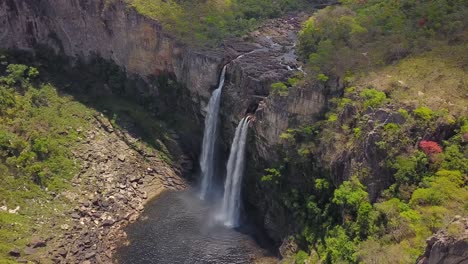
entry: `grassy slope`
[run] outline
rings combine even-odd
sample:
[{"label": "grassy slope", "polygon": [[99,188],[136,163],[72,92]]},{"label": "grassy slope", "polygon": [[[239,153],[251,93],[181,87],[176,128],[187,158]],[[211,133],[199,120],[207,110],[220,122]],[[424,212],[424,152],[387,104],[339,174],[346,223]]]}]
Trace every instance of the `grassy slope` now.
[{"label": "grassy slope", "polygon": [[[7,88],[15,97],[15,105],[0,115],[0,132],[3,136],[8,135],[8,142],[2,141],[0,169],[0,202],[9,209],[13,209],[19,206],[18,214],[14,214],[4,211],[0,211],[0,263],[8,263],[7,259],[8,253],[14,247],[21,249],[30,241],[32,234],[39,237],[47,237],[59,231],[61,222],[65,221],[65,213],[73,206],[73,202],[62,192],[66,190],[73,192],[70,181],[77,172],[79,163],[74,159],[71,153],[79,145],[81,133],[90,126],[94,111],[79,103],[69,96],[59,95],[56,88],[48,84],[30,85],[25,93],[21,94],[14,91],[15,85],[8,86],[3,84],[0,87],[4,92]],[[34,95],[39,95],[47,105],[37,106],[32,103]],[[40,151],[33,145],[39,139],[46,139],[46,143]],[[51,226],[52,222],[59,225]],[[45,153],[44,157],[39,157]],[[29,155],[30,157],[21,159]]]},{"label": "grassy slope", "polygon": [[[33,237],[45,238],[63,233],[61,226],[69,221],[69,212],[75,205],[76,193],[81,193],[80,186],[70,184],[79,171],[80,161],[75,159],[72,152],[79,151],[85,134],[94,123],[94,115],[102,111],[111,119],[114,125],[124,127],[129,123],[138,135],[142,135],[142,141],[137,142],[137,147],[156,148],[155,153],[168,163],[172,163],[172,158],[165,145],[170,139],[165,125],[154,118],[140,105],[111,95],[102,100],[84,97],[79,100],[73,96],[62,93],[59,88],[69,87],[71,82],[75,88],[97,82],[102,87],[106,81],[104,75],[93,69],[86,73],[84,69],[95,67],[107,67],[98,64],[77,70],[63,65],[58,70],[68,69],[63,72],[53,69],[54,62],[40,63],[30,58],[24,60],[40,67],[38,75],[28,75],[32,67],[11,62],[18,60],[0,56],[0,205],[11,209],[20,206],[16,214],[0,210],[0,263],[15,263],[8,253],[14,248],[23,250]],[[73,80],[75,75],[86,79]],[[51,77],[56,86],[47,82]],[[56,64],[60,63],[57,58]]]},{"label": "grassy slope", "polygon": [[374,72],[360,81],[359,85],[372,87],[390,94],[393,99],[401,104],[414,108],[418,106],[425,105],[434,110],[441,110],[445,109],[455,116],[467,115],[468,111],[467,105],[468,95],[468,44],[463,44],[451,46],[446,44],[442,44],[430,51],[423,54],[407,58],[399,62],[395,65],[388,66],[381,70]]}]

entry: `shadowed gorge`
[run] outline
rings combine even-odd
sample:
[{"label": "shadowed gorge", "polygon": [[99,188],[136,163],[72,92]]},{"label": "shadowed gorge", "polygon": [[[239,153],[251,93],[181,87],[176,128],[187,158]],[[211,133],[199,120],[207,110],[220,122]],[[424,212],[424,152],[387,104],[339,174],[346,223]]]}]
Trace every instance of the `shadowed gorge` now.
[{"label": "shadowed gorge", "polygon": [[461,0],[410,1],[360,0],[164,0],[0,0],[0,263],[281,263],[285,264],[384,263],[464,263],[468,261],[468,2]]}]

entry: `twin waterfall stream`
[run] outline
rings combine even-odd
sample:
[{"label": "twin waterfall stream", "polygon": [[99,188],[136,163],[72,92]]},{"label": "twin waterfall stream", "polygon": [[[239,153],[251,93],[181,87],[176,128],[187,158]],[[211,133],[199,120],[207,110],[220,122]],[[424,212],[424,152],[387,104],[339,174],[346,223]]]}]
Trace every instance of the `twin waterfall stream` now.
[{"label": "twin waterfall stream", "polygon": [[242,180],[245,164],[245,147],[247,136],[247,132],[250,121],[248,117],[244,117],[241,121],[236,129],[234,140],[233,140],[227,166],[227,174],[225,183],[223,200],[220,214],[221,220],[223,220],[225,225],[229,227],[235,227],[239,226],[241,189]]},{"label": "twin waterfall stream", "polygon": [[[261,229],[257,228],[246,216],[241,223],[241,192],[242,178],[244,173],[247,132],[251,121],[250,117],[243,118],[237,126],[225,170],[218,168],[222,161],[217,152],[217,144],[221,95],[226,71],[225,66],[221,73],[218,87],[213,92],[207,108],[202,151],[200,160],[201,176],[200,189],[195,191],[190,189],[183,191],[165,191],[156,199],[148,203],[139,220],[126,228],[129,243],[118,250],[118,263],[124,264],[209,263],[230,264],[234,263],[243,264],[252,263],[252,259],[272,258],[270,242]],[[226,170],[226,177],[223,190],[217,190],[223,188],[219,182]]]},{"label": "twin waterfall stream", "polygon": [[[235,227],[239,226],[241,198],[241,190],[242,180],[245,164],[245,149],[248,127],[250,122],[249,117],[245,117],[240,122],[236,129],[234,138],[231,147],[229,158],[227,164],[227,173],[224,188],[224,193],[220,212],[217,215],[216,219],[223,222],[227,227]],[[226,66],[224,66],[220,76],[218,88],[214,90],[210,99],[207,109],[207,113],[205,121],[205,125],[200,165],[202,178],[200,192],[200,197],[203,201],[212,190],[215,171],[215,147],[217,136],[218,118],[220,106],[220,99],[225,80]]]},{"label": "twin waterfall stream", "polygon": [[218,88],[214,90],[208,104],[206,117],[205,120],[205,124],[202,151],[200,158],[200,165],[202,177],[200,196],[202,200],[206,199],[208,194],[212,189],[213,185],[213,181],[215,170],[214,171],[215,163],[215,146],[217,134],[218,124],[218,119],[221,97],[222,89],[224,85],[225,80],[226,66],[224,66],[220,76]]}]

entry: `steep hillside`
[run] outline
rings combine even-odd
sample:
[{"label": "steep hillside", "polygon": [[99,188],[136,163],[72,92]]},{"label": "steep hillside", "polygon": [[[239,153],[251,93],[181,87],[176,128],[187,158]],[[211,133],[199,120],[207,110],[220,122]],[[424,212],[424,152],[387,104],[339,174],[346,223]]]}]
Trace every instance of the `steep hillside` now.
[{"label": "steep hillside", "polygon": [[75,263],[98,257],[105,262],[110,261],[117,242],[123,236],[122,227],[137,219],[145,203],[165,189],[181,189],[186,185],[179,176],[181,172],[179,157],[169,153],[164,142],[171,148],[178,148],[176,142],[171,139],[164,124],[153,121],[136,105],[113,98],[95,104],[102,112],[82,103],[75,97],[63,93],[64,87],[58,90],[53,83],[58,79],[48,79],[47,66],[34,67],[15,63],[14,57],[1,55],[0,99],[1,103],[0,114],[0,195],[1,199],[0,222],[0,263],[11,263],[29,260],[44,263]]},{"label": "steep hillside", "polygon": [[[328,87],[329,92],[335,91],[336,82],[343,92],[334,93],[320,122],[303,121],[291,126],[279,135],[277,160],[267,160],[268,168],[252,166],[250,173],[258,175],[247,180],[248,198],[252,205],[263,212],[264,217],[260,221],[283,242],[281,250],[286,262],[307,263],[414,263],[424,250],[426,238],[440,229],[455,230],[450,224],[455,217],[467,215],[467,146],[468,88],[467,81],[466,4],[460,1],[437,1],[420,5],[404,1],[343,1],[343,5],[324,9],[316,13],[305,23],[299,36],[299,51],[306,68],[306,75],[271,85],[273,93],[269,102],[278,107],[282,101],[288,101],[297,96],[294,89],[315,90],[321,86]],[[298,246],[303,250],[292,256],[290,251]],[[445,25],[439,21],[451,21]]]}]

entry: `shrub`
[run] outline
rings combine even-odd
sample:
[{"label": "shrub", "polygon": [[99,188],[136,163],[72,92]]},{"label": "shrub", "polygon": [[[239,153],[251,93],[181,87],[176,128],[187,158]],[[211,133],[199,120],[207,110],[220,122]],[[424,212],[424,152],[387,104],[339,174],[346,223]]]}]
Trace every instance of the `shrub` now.
[{"label": "shrub", "polygon": [[398,131],[400,127],[399,126],[398,124],[392,123],[388,123],[384,126],[384,130],[387,132],[389,132],[394,133]]},{"label": "shrub", "polygon": [[294,86],[298,84],[299,83],[299,79],[298,78],[294,78],[295,77],[291,78],[288,78],[288,83],[290,86]]},{"label": "shrub", "polygon": [[335,204],[342,205],[346,208],[350,209],[351,212],[357,212],[361,205],[362,204],[368,201],[368,194],[365,190],[365,188],[359,181],[356,177],[352,177],[351,181],[346,181],[341,184],[339,188],[335,190],[333,200],[332,200]]},{"label": "shrub", "polygon": [[325,240],[326,248],[324,254],[323,259],[325,263],[354,263],[356,260],[355,252],[356,250],[356,243],[350,239],[350,237],[346,234],[346,230],[339,226],[335,226],[328,234]]},{"label": "shrub", "polygon": [[24,83],[25,81],[25,72],[27,71],[28,67],[29,66],[18,64],[9,64],[6,71],[9,75],[3,80],[9,85],[13,85],[18,83],[19,82]]},{"label": "shrub", "polygon": [[14,90],[13,92],[12,89],[9,89],[0,85],[0,114],[4,113],[7,109],[11,109],[15,104],[16,102],[14,94]]},{"label": "shrub", "polygon": [[321,73],[317,75],[317,79],[322,82],[325,82],[329,80],[329,77],[322,73]]},{"label": "shrub", "polygon": [[465,154],[460,150],[460,146],[456,144],[449,144],[446,148],[444,153],[441,155],[443,155],[442,168],[450,170],[459,170],[465,173],[468,173],[468,158],[466,158]]},{"label": "shrub", "polygon": [[438,191],[431,188],[427,188],[429,189],[419,189],[415,190],[410,201],[411,206],[412,205],[439,205],[443,202],[443,197]]},{"label": "shrub", "polygon": [[362,133],[362,129],[358,127],[353,129],[354,135],[355,138],[359,138],[360,137]]},{"label": "shrub", "polygon": [[327,190],[329,187],[329,182],[327,180],[323,179],[316,179],[315,182],[314,186],[316,190],[322,191],[323,190]]},{"label": "shrub", "polygon": [[427,167],[428,161],[426,155],[418,151],[413,156],[401,155],[397,156],[391,166],[393,168],[396,170],[394,176],[398,184],[408,183],[410,184],[419,182],[427,171]]},{"label": "shrub", "polygon": [[419,148],[427,155],[432,155],[441,153],[443,151],[440,145],[437,143],[433,141],[422,140],[419,144]]},{"label": "shrub", "polygon": [[277,169],[273,168],[269,168],[264,170],[265,171],[265,175],[262,176],[261,179],[262,182],[271,182],[275,184],[279,184],[279,181],[281,177],[281,174]]},{"label": "shrub", "polygon": [[408,111],[402,108],[401,107],[398,111],[399,115],[400,113],[406,120],[409,116],[409,115]]},{"label": "shrub", "polygon": [[301,250],[298,252],[297,253],[295,257],[295,263],[298,264],[305,264],[307,260],[309,257],[307,253]]},{"label": "shrub", "polygon": [[293,141],[294,139],[294,132],[296,132],[292,129],[287,129],[287,131],[280,134],[280,139],[287,141]]},{"label": "shrub", "polygon": [[431,120],[434,114],[434,112],[429,108],[424,106],[422,107],[416,108],[413,112],[417,117],[423,120],[427,121]]},{"label": "shrub", "polygon": [[338,119],[338,115],[334,113],[330,113],[332,114],[329,114],[327,121],[331,123],[336,122]]},{"label": "shrub", "polygon": [[273,94],[277,94],[281,96],[287,96],[288,94],[288,88],[284,83],[280,82],[276,82],[271,85],[272,92]]},{"label": "shrub", "polygon": [[375,108],[383,104],[386,99],[386,94],[383,92],[373,89],[365,88],[360,94],[361,97],[365,100],[364,102],[364,106],[365,108],[370,107]]}]

